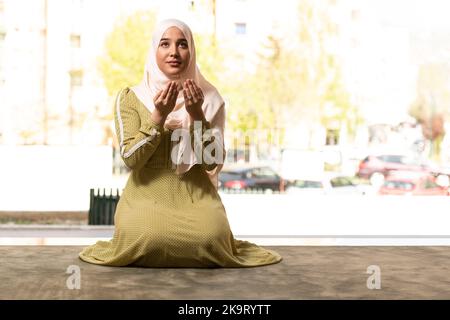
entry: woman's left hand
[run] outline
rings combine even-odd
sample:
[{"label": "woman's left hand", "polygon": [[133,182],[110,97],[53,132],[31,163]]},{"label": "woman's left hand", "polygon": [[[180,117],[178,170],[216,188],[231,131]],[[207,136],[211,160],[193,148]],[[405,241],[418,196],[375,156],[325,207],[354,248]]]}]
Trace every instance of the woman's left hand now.
[{"label": "woman's left hand", "polygon": [[185,104],[186,110],[193,119],[194,120],[204,120],[204,115],[202,107],[204,100],[204,96],[202,91],[200,87],[198,87],[192,79],[187,79],[183,84],[183,93]]}]

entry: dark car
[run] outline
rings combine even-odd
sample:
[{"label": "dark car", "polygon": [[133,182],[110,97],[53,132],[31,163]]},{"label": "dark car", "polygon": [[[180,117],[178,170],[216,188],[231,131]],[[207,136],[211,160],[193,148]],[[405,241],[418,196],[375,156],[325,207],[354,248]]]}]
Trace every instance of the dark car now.
[{"label": "dark car", "polygon": [[219,175],[219,188],[236,189],[254,189],[278,191],[280,190],[280,184],[281,178],[270,166],[240,166],[232,168],[224,168]]},{"label": "dark car", "polygon": [[372,181],[380,179],[384,179],[391,171],[396,171],[398,170],[407,171],[428,172],[429,170],[428,166],[422,162],[404,155],[387,154],[385,155],[372,155],[368,156],[360,162],[359,167],[357,172],[357,176],[364,179],[369,179]]}]

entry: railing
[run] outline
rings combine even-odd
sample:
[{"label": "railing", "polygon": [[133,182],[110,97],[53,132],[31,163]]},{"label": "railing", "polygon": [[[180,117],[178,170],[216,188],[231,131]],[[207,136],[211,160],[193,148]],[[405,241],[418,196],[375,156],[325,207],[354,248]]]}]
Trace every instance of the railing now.
[{"label": "railing", "polygon": [[[90,204],[88,220],[88,225],[114,225],[114,216],[117,204],[120,198],[119,189],[115,189],[115,195],[113,189],[106,190],[106,188],[100,189],[102,188],[92,189],[90,191]],[[220,188],[218,192],[229,194],[280,194],[280,191],[275,191],[260,189],[238,189]]]},{"label": "railing", "polygon": [[90,204],[88,220],[89,225],[114,225],[114,216],[117,204],[120,198],[119,189],[116,189],[116,193],[114,196],[112,188],[107,195],[105,190],[107,189],[103,188],[103,193],[101,194],[100,189],[90,189]]},{"label": "railing", "polygon": [[218,191],[222,193],[233,194],[280,194],[284,192],[278,191],[274,191],[270,189],[259,189],[261,188],[255,189],[249,188],[243,189],[223,188],[219,188],[219,190]]}]

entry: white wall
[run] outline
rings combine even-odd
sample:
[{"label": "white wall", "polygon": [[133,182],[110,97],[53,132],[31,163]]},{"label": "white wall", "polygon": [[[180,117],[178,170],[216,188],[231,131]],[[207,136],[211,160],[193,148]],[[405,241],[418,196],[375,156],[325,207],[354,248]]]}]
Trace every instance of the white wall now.
[{"label": "white wall", "polygon": [[89,210],[89,188],[97,186],[110,186],[112,179],[112,148],[107,146],[29,146],[0,146],[0,211],[76,211]]}]

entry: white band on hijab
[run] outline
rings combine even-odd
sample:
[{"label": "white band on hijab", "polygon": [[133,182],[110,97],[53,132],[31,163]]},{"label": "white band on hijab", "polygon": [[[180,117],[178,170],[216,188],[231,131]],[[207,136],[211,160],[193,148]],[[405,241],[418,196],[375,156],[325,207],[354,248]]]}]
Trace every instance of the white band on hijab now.
[{"label": "white band on hijab", "polygon": [[[183,84],[186,79],[193,79],[196,84],[200,87],[204,95],[204,102],[202,107],[206,120],[211,123],[211,127],[220,132],[222,143],[223,153],[225,153],[223,142],[224,122],[224,101],[216,88],[207,81],[201,73],[196,63],[196,56],[194,40],[190,29],[184,22],[174,19],[168,19],[162,21],[157,25],[153,34],[152,41],[146,61],[143,80],[137,85],[131,88],[137,97],[147,108],[151,113],[155,109],[153,99],[157,92],[163,89],[170,80],[158,67],[156,59],[156,55],[160,40],[167,29],[171,27],[176,27],[181,30],[187,40],[190,54],[190,59],[187,67],[177,80],[179,87]],[[190,121],[190,117],[184,106],[184,99],[182,91],[180,90],[174,110],[168,116],[163,126],[172,130],[179,128],[189,129]],[[176,165],[176,173],[181,174],[188,171],[194,164],[199,163],[194,152],[187,152],[191,156],[187,164],[183,162]],[[207,172],[214,186],[217,188],[218,181],[217,176],[224,164],[218,164],[216,168],[210,172]],[[178,150],[178,155],[180,158],[182,153],[191,148],[189,139],[181,139]]]}]

